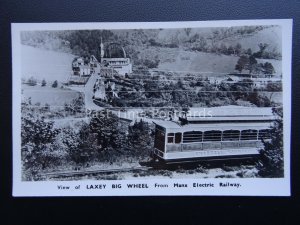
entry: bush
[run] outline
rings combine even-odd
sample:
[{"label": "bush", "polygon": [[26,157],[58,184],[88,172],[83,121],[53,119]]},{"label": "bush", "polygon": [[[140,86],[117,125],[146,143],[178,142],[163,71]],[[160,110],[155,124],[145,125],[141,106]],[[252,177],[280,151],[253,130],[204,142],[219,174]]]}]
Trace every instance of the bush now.
[{"label": "bush", "polygon": [[43,79],[41,85],[42,87],[46,86],[47,83],[46,83],[45,79]]},{"label": "bush", "polygon": [[283,143],[283,109],[281,108],[274,108],[273,111],[274,114],[277,118],[270,132],[271,137],[271,141],[262,140],[264,144],[264,149],[261,150],[261,154],[262,158],[261,164],[258,164],[258,170],[259,170],[258,174],[263,177],[283,177],[284,175],[284,166]]},{"label": "bush", "polygon": [[33,180],[40,179],[36,176],[38,176],[39,171],[43,170],[50,166],[57,164],[60,160],[60,155],[57,151],[55,143],[56,137],[61,130],[54,128],[54,122],[47,122],[43,119],[35,118],[30,114],[22,117],[21,132],[21,147],[23,174],[23,179],[28,180]]},{"label": "bush", "polygon": [[157,68],[159,64],[160,60],[156,59],[152,60],[148,59],[145,59],[143,62],[144,65],[150,69],[153,68]]},{"label": "bush", "polygon": [[57,88],[58,84],[58,82],[59,81],[55,80],[52,85],[53,88]]},{"label": "bush", "polygon": [[37,80],[33,77],[30,77],[27,82],[27,84],[31,86],[35,86],[37,84]]}]

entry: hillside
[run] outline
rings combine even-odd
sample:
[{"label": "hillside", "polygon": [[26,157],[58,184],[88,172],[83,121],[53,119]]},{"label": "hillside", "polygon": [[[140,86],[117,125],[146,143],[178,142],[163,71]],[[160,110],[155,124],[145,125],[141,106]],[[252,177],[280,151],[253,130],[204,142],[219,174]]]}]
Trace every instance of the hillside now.
[{"label": "hillside", "polygon": [[[219,54],[202,51],[194,51],[188,50],[188,47],[182,48],[177,48],[149,47],[142,50],[140,56],[145,57],[154,56],[156,55],[160,61],[158,68],[164,70],[178,71],[197,72],[227,73],[234,72],[235,66],[239,57],[232,55]],[[250,33],[241,34],[229,29],[226,31],[230,31],[225,34],[224,30],[217,30],[220,32],[215,36],[214,40],[217,46],[224,45],[227,47],[240,44],[244,50],[251,49],[253,53],[259,51],[259,43],[265,43],[268,45],[266,49],[268,51],[281,53],[281,28],[277,26],[270,27],[266,27],[260,30]],[[186,41],[188,38],[185,32],[179,29],[159,30],[157,42],[163,42],[169,39],[169,40],[175,37],[179,40]],[[206,39],[207,46],[209,46],[209,37],[212,37],[213,28],[203,28],[199,29],[191,29],[189,37],[198,34]],[[275,74],[282,74],[282,65],[281,60],[269,59],[257,59],[258,63],[271,62],[275,70]]]},{"label": "hillside", "polygon": [[[37,41],[39,37],[45,45],[51,40],[56,43],[58,39],[63,37],[65,42],[70,44],[63,47],[69,48],[67,52],[71,52],[82,55],[83,53],[96,54],[100,37],[104,36],[104,45],[113,41],[121,43],[129,56],[133,61],[133,66],[145,66],[149,68],[155,68],[158,64],[158,69],[172,71],[200,72],[207,73],[223,74],[234,72],[238,59],[237,55],[242,55],[250,48],[253,54],[259,50],[258,44],[267,44],[266,51],[276,58],[274,55],[280,56],[281,52],[281,28],[277,26],[258,27],[255,26],[251,27],[204,28],[194,28],[190,29],[189,33],[184,29],[121,30],[109,31],[105,32],[100,30],[88,31],[75,31],[63,33],[37,33],[33,32],[25,33],[22,37],[22,43],[27,43],[33,46]],[[23,77],[27,79],[33,75],[39,79],[66,81],[70,73],[71,69],[70,65],[74,55],[67,53],[58,52],[54,47],[53,51],[39,49],[23,45],[22,48],[22,59]],[[271,62],[275,69],[275,74],[281,74],[282,70],[281,60],[269,59],[257,59],[258,63]],[[236,45],[240,45],[239,53],[236,54],[237,49]],[[44,49],[49,46],[38,46]]]},{"label": "hillside", "polygon": [[71,54],[42,49],[36,48],[30,46],[22,45],[21,49],[22,55],[21,59],[22,73],[22,78],[26,80],[32,76],[39,80],[45,79],[48,83],[58,79],[59,82],[65,82],[69,78],[71,70],[71,63],[75,56]]},{"label": "hillside", "polygon": [[[217,74],[224,74],[234,72],[235,66],[239,58],[240,57],[234,56],[230,56],[212,53],[208,53],[192,51],[186,51],[178,49],[172,48],[150,48],[152,49],[147,49],[145,55],[158,55],[160,62],[158,69],[170,71],[202,72],[207,73],[208,77],[210,73],[215,73],[214,76]],[[257,59],[258,63],[271,62],[275,69],[275,74],[280,75],[282,70],[282,64],[281,60],[265,59]]]},{"label": "hillside", "polygon": [[237,43],[237,42],[241,44],[245,50],[246,49],[251,48],[253,52],[258,51],[259,49],[258,44],[261,43],[267,43],[268,45],[268,50],[271,51],[275,48],[277,51],[281,52],[282,42],[281,32],[281,28],[277,26],[273,26],[275,27],[269,27],[257,32],[253,34],[240,36],[231,37],[223,40],[225,45],[233,45]]}]

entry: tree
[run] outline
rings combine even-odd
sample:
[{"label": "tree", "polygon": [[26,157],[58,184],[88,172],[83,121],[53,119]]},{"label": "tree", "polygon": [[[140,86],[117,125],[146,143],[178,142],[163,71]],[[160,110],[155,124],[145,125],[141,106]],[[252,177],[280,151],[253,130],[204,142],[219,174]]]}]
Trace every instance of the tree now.
[{"label": "tree", "polygon": [[200,37],[200,39],[198,34],[197,34],[194,36],[198,35],[198,39],[195,39],[196,43],[196,49],[199,51],[206,51],[207,46],[207,42],[205,38],[204,37]]},{"label": "tree", "polygon": [[258,45],[260,50],[258,51],[262,53],[263,53],[268,46],[269,45],[265,43],[261,43]]},{"label": "tree", "polygon": [[41,85],[42,87],[46,86],[47,83],[46,83],[45,79],[43,79]]},{"label": "tree", "polygon": [[273,82],[268,82],[265,89],[267,90],[265,91],[274,92],[282,92],[282,84],[281,82],[277,83]]},{"label": "tree", "polygon": [[262,160],[261,164],[258,166],[259,174],[260,176],[265,177],[283,177],[284,175],[284,166],[283,143],[283,109],[281,108],[274,108],[273,113],[276,117],[276,119],[270,131],[270,141],[262,139],[262,140],[264,144],[264,149],[261,150]]},{"label": "tree", "polygon": [[62,131],[62,143],[66,146],[68,153],[70,157],[75,163],[79,163],[81,160],[80,161],[81,156],[80,147],[80,141],[79,136],[73,129],[69,128],[63,128]]},{"label": "tree", "polygon": [[84,104],[84,100],[82,96],[83,95],[79,95],[78,97],[73,99],[70,103],[65,103],[64,106],[65,111],[69,112],[73,114],[83,112]]},{"label": "tree", "polygon": [[272,64],[268,62],[265,62],[264,67],[264,74],[270,74],[268,75],[275,73],[275,70]]},{"label": "tree", "polygon": [[54,143],[56,137],[61,130],[54,128],[54,122],[47,122],[42,118],[38,118],[36,119],[30,114],[22,117],[21,130],[22,161],[23,165],[23,172],[27,173],[26,179],[36,179],[39,171],[44,169],[49,166],[54,164],[58,159],[54,153]]},{"label": "tree", "polygon": [[235,68],[237,70],[241,73],[242,71],[243,70],[248,68],[250,62],[248,57],[243,55],[244,56],[241,56],[238,60],[236,65]]},{"label": "tree", "polygon": [[257,61],[254,56],[251,55],[249,58],[249,71],[250,75],[255,68],[257,64]]},{"label": "tree", "polygon": [[233,46],[230,45],[228,48],[227,53],[228,51],[228,55],[233,55],[234,54],[234,50]]},{"label": "tree", "polygon": [[192,29],[190,28],[184,28],[184,30],[187,36],[189,37],[190,34]]},{"label": "tree", "polygon": [[32,76],[28,79],[27,84],[31,86],[35,86],[37,84],[37,80]]},{"label": "tree", "polygon": [[223,54],[227,55],[228,54],[228,50],[226,45],[223,43],[220,45],[220,52]]},{"label": "tree", "polygon": [[52,85],[53,88],[57,88],[58,84],[58,82],[59,81],[55,80]]},{"label": "tree", "polygon": [[92,145],[94,140],[92,135],[90,135],[91,131],[89,125],[86,123],[84,123],[80,125],[80,129],[77,132],[73,129],[69,127],[63,128],[61,134],[62,132],[62,142],[65,146],[67,150],[68,154],[68,155],[71,159],[73,161],[78,165],[86,162],[95,154],[95,150],[98,148]]},{"label": "tree", "polygon": [[234,49],[235,51],[235,53],[238,57],[242,52],[242,47],[240,43],[237,43]]},{"label": "tree", "polygon": [[151,131],[149,126],[148,123],[144,122],[141,119],[139,122],[135,122],[132,126],[129,126],[128,131],[127,141],[129,150],[130,151],[136,155],[140,155],[144,156],[149,155],[151,147],[151,145],[153,142],[151,135]]},{"label": "tree", "polygon": [[268,46],[269,45],[265,43],[261,43],[257,46],[259,47],[259,51],[254,53],[253,54],[254,57],[259,58],[263,58],[264,53],[266,49]]},{"label": "tree", "polygon": [[198,33],[195,33],[190,39],[190,41],[191,43],[196,42],[199,38],[200,37]]},{"label": "tree", "polygon": [[122,125],[120,120],[117,116],[110,112],[106,110],[102,110],[104,111],[100,111],[98,116],[91,119],[89,126],[91,133],[95,134],[97,139],[97,145],[99,146],[99,150],[108,154],[111,154],[116,152],[120,152],[125,143],[124,142],[125,135],[125,131],[126,130],[122,129]]},{"label": "tree", "polygon": [[250,48],[248,48],[246,52],[247,55],[252,56],[252,49]]}]

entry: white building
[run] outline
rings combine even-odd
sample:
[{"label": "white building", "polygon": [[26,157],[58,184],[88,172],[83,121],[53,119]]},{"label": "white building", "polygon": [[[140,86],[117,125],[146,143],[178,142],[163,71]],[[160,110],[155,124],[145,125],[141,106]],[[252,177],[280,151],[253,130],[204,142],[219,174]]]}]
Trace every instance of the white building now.
[{"label": "white building", "polygon": [[114,70],[118,72],[119,75],[124,75],[132,73],[132,66],[131,61],[129,57],[128,58],[124,49],[120,44],[116,43],[111,43],[106,47],[103,46],[102,41],[100,47],[101,49],[101,64],[102,64],[106,67],[110,67]]}]

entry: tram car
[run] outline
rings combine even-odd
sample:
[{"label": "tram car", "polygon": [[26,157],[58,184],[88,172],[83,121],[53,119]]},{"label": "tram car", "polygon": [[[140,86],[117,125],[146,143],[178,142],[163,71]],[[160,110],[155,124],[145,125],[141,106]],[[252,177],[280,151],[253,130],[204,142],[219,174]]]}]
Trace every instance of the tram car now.
[{"label": "tram car", "polygon": [[263,139],[266,141],[270,140],[270,128],[275,118],[272,113],[272,108],[262,108],[242,107],[237,106],[233,107],[224,107],[212,108],[210,112],[210,116],[192,116],[179,117],[179,121],[155,121],[155,135],[154,148],[152,154],[153,158],[161,160],[168,163],[215,160],[225,160],[247,158],[253,158],[259,155],[260,151],[263,147]]}]

